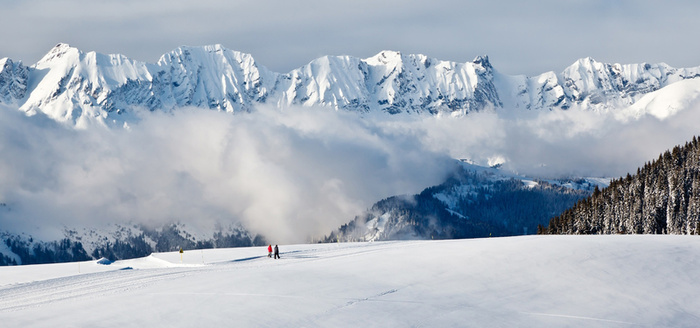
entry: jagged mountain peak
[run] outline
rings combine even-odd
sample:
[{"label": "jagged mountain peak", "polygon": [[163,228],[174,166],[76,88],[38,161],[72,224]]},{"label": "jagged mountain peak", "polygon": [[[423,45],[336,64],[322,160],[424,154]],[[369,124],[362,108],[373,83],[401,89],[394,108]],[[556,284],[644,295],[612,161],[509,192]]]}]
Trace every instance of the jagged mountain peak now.
[{"label": "jagged mountain peak", "polygon": [[402,61],[402,54],[400,51],[388,50],[384,50],[373,56],[368,59],[373,59],[380,63],[384,64],[393,63],[397,62]]},{"label": "jagged mountain peak", "polygon": [[629,75],[638,74],[643,74],[647,72],[658,78],[662,75],[675,72],[677,69],[674,68],[663,62],[654,64],[645,62],[639,63],[624,64],[618,63],[607,63],[598,61],[591,57],[585,57],[579,59],[573,63],[563,71],[563,74],[568,74],[570,75],[577,71],[580,74],[625,74]]},{"label": "jagged mountain peak", "polygon": [[230,57],[243,58],[248,58],[252,59],[252,55],[250,54],[228,49],[220,44],[212,44],[214,45],[196,46],[180,46],[161,56],[158,62],[158,65],[166,65],[175,61],[201,61],[205,58]]},{"label": "jagged mountain peak", "polygon": [[358,112],[419,113],[462,115],[486,108],[518,108],[542,110],[566,109],[572,106],[596,110],[629,106],[646,94],[681,80],[700,77],[700,68],[676,69],[664,64],[604,64],[590,57],[581,58],[559,74],[548,72],[534,77],[498,75],[487,55],[477,56],[474,60],[461,63],[440,60],[420,54],[406,54],[399,51],[386,50],[366,59],[348,56],[326,56],[315,59],[308,64],[283,74],[270,71],[256,62],[252,55],[228,49],[220,44],[200,46],[181,46],[165,54],[154,64],[136,61],[122,55],[105,55],[94,52],[83,52],[65,43],[59,43],[36,64],[27,69],[9,59],[3,61],[0,89],[5,86],[1,101],[16,104],[27,113],[43,112],[57,120],[77,125],[78,121],[114,122],[121,126],[131,115],[121,115],[136,107],[167,111],[184,106],[208,108],[231,112],[248,111],[257,104],[319,106]]},{"label": "jagged mountain peak", "polygon": [[596,65],[594,64],[600,63],[592,57],[588,56],[586,57],[580,58],[573,63],[572,65],[591,66]]},{"label": "jagged mountain peak", "polygon": [[73,47],[66,43],[59,43],[48,51],[46,55],[39,60],[35,66],[36,67],[42,67],[60,59],[64,60],[68,57],[75,58],[83,52],[77,48]]},{"label": "jagged mountain peak", "polygon": [[219,44],[213,44],[211,45],[206,45],[202,47],[205,51],[211,52],[228,51],[230,50],[226,48],[223,45]]},{"label": "jagged mountain peak", "polygon": [[64,53],[72,49],[75,49],[79,51],[77,48],[70,46],[70,44],[60,42],[57,44],[51,49],[49,51],[45,56],[44,58],[50,57],[51,55]]},{"label": "jagged mountain peak", "polygon": [[475,58],[472,62],[477,65],[479,65],[485,69],[488,70],[493,70],[493,67],[490,62],[488,55],[480,55]]}]

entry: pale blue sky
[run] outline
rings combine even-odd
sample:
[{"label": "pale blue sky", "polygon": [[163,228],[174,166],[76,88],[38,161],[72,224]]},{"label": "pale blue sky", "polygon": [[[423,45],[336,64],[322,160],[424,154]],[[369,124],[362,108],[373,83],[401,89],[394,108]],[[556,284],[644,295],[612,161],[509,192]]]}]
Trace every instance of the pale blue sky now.
[{"label": "pale blue sky", "polygon": [[251,53],[260,64],[278,72],[287,72],[323,55],[348,55],[365,58],[384,50],[396,50],[408,53],[421,53],[438,59],[465,62],[479,55],[489,55],[495,68],[503,73],[532,75],[551,70],[559,72],[579,58],[590,56],[600,61],[620,63],[663,62],[676,67],[700,66],[700,44],[696,41],[700,30],[700,1],[601,0],[487,1],[441,0],[430,1],[398,0],[384,1],[270,0],[252,1],[208,0],[128,0],[116,1],[94,0],[49,0],[27,1],[3,1],[0,11],[0,56],[33,64],[58,42],[66,42],[85,51],[120,53],[137,60],[155,62],[163,54],[181,45],[193,46],[219,43],[230,49]]}]

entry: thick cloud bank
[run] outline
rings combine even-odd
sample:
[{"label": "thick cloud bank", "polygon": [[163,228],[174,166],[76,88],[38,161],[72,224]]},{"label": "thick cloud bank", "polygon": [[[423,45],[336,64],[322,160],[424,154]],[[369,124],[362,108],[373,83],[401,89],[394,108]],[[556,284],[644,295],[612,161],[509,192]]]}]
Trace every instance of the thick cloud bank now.
[{"label": "thick cloud bank", "polygon": [[125,129],[109,129],[98,127],[82,130],[69,129],[39,117],[26,117],[10,110],[0,110],[0,181],[0,203],[7,204],[0,214],[0,226],[11,231],[31,231],[37,234],[54,233],[63,226],[99,226],[103,223],[143,223],[154,226],[176,220],[206,230],[218,224],[240,222],[255,233],[261,233],[274,242],[300,242],[329,233],[379,199],[397,194],[417,192],[426,187],[441,182],[454,164],[448,157],[425,149],[417,137],[397,131],[388,131],[381,126],[352,114],[310,109],[284,111],[263,109],[251,114],[237,115],[199,109],[177,111],[173,114],[147,113],[140,122]]},{"label": "thick cloud bank", "polygon": [[456,164],[451,158],[466,159],[482,165],[502,164],[504,168],[528,175],[551,178],[577,176],[619,177],[654,159],[664,150],[691,139],[699,131],[700,111],[693,97],[683,108],[661,115],[630,109],[606,112],[577,111],[517,112],[507,110],[485,111],[461,117],[409,115],[361,115],[324,109],[292,108],[283,110],[260,108],[253,113],[238,115],[200,109],[180,110],[170,114],[145,113],[140,121],[124,129],[97,127],[81,130],[67,128],[40,116],[27,117],[14,109],[0,109],[0,208],[0,226],[4,230],[56,236],[64,226],[98,226],[108,223],[141,223],[154,226],[175,221],[208,231],[217,224],[240,222],[249,229],[279,243],[300,242],[327,234],[382,198],[393,195],[416,193],[426,187],[440,183]]},{"label": "thick cloud bank", "polygon": [[652,113],[630,108],[600,112],[576,109],[535,112],[513,112],[506,109],[495,111],[484,111],[461,117],[428,117],[420,119],[397,120],[392,123],[392,128],[410,135],[420,135],[425,148],[459,159],[463,159],[485,166],[501,164],[503,169],[509,170],[525,175],[543,178],[594,177],[620,177],[628,173],[635,174],[637,168],[657,158],[664,151],[691,140],[693,136],[700,135],[697,122],[700,122],[700,104],[696,99],[680,108],[660,113]]}]

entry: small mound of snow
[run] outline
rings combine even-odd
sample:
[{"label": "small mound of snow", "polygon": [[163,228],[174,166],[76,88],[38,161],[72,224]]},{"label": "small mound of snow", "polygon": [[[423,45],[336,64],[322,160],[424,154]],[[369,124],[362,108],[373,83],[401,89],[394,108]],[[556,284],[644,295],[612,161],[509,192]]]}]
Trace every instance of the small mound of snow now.
[{"label": "small mound of snow", "polygon": [[103,257],[96,261],[97,264],[108,265],[112,264],[113,262],[106,258]]},{"label": "small mound of snow", "polygon": [[[146,257],[119,261],[119,264],[126,265],[135,269],[166,268],[175,267],[191,267],[200,266],[203,264],[183,263],[181,261],[180,254],[176,252],[170,253],[158,253],[159,257],[164,255],[165,259],[157,257],[153,254]],[[197,261],[201,261],[201,257],[193,257]],[[192,260],[192,256],[191,258],[187,260]]]},{"label": "small mound of snow", "polygon": [[531,189],[537,186],[539,183],[535,181],[531,180],[527,180],[523,179],[525,180],[521,180],[525,186],[526,188]]}]

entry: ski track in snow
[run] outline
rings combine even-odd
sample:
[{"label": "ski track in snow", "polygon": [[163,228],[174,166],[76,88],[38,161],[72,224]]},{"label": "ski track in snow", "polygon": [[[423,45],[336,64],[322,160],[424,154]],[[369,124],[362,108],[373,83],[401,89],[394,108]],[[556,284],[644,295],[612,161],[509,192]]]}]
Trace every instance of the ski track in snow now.
[{"label": "ski track in snow", "polygon": [[573,319],[596,321],[608,323],[620,324],[633,326],[646,327],[651,327],[651,325],[648,325],[637,323],[623,321],[613,320],[597,318],[578,316],[571,315],[557,314],[545,313],[541,313],[521,312],[521,314],[537,316],[556,317],[560,318]]},{"label": "ski track in snow", "polygon": [[173,273],[173,269],[127,270],[121,270],[81,275],[70,277],[60,278],[14,286],[4,289],[0,289],[0,311],[10,311],[78,298],[93,298],[112,293],[122,292],[152,284],[164,280],[191,274],[197,269],[176,269]]}]

